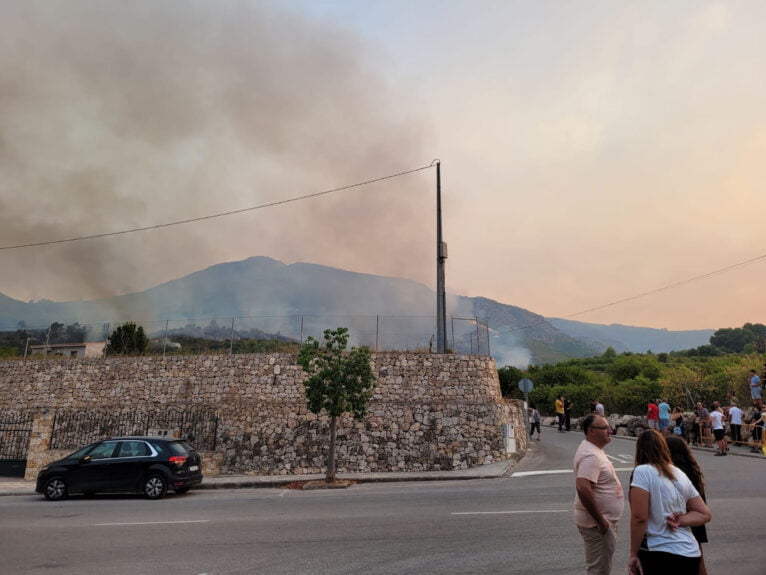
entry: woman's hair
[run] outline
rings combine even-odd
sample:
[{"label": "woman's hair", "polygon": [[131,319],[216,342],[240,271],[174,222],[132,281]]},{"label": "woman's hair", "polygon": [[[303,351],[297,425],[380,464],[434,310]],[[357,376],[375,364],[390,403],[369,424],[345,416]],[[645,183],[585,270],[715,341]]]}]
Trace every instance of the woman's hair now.
[{"label": "woman's hair", "polygon": [[671,469],[672,462],[668,447],[663,437],[657,430],[651,429],[647,429],[640,434],[636,441],[635,462],[636,466],[644,464],[653,465],[661,475],[671,480],[675,479]]},{"label": "woman's hair", "polygon": [[701,495],[704,491],[704,485],[703,474],[687,443],[683,439],[672,436],[664,438],[671,456],[672,463],[686,474],[695,488]]}]

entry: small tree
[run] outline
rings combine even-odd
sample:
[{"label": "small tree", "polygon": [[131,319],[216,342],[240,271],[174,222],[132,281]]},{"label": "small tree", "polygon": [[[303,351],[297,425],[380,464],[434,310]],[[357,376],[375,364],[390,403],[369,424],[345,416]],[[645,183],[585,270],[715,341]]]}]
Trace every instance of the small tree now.
[{"label": "small tree", "polygon": [[146,350],[148,346],[148,339],[145,334],[142,326],[138,326],[133,322],[126,322],[115,329],[109,337],[105,350],[106,355],[129,354],[143,354]]},{"label": "small tree", "polygon": [[324,345],[309,336],[298,353],[298,363],[309,376],[304,382],[305,393],[309,410],[318,415],[324,408],[330,417],[330,437],[327,463],[326,482],[335,480],[336,466],[335,456],[336,450],[337,421],[339,417],[348,412],[353,414],[354,419],[361,420],[367,413],[367,406],[371,398],[376,381],[371,368],[369,348],[363,347],[352,347],[347,353],[348,328],[340,328],[324,331]]}]

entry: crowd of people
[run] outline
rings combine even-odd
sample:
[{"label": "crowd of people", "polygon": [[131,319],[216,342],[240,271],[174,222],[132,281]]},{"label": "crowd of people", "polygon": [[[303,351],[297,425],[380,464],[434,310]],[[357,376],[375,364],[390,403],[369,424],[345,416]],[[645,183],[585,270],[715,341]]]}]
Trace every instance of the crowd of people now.
[{"label": "crowd of people", "polygon": [[[677,436],[664,436],[658,429],[648,428],[637,437],[635,452],[635,467],[630,478],[629,504],[630,508],[630,549],[628,572],[632,575],[672,574],[677,575],[706,575],[701,543],[708,541],[704,525],[712,519],[705,498],[703,475],[687,443]],[[584,543],[586,572],[591,575],[607,575],[611,573],[616,541],[617,525],[623,513],[625,503],[622,485],[603,449],[611,440],[612,432],[609,423],[603,416],[594,413],[585,417],[582,423],[584,437],[574,457],[575,487],[574,519]]]},{"label": "crowd of people", "polygon": [[[751,395],[752,407],[748,418],[740,406],[735,394],[730,392],[728,400],[729,405],[722,407],[719,401],[714,401],[707,409],[702,402],[697,402],[693,412],[685,415],[679,407],[671,407],[666,399],[660,398],[648,402],[646,416],[648,428],[656,430],[666,437],[678,436],[693,446],[716,447],[716,456],[725,456],[729,451],[730,442],[726,434],[727,424],[732,444],[747,447],[753,452],[759,453],[763,450],[765,454],[763,438],[766,421],[766,413],[762,401],[762,387],[766,378],[766,364],[764,364],[764,378],[759,377],[754,370],[749,370],[748,381]],[[573,405],[563,394],[556,398],[554,408],[558,432],[563,433],[571,430],[571,416]],[[530,438],[534,438],[536,431],[538,442],[541,436],[540,429],[541,415],[533,404],[529,404]],[[604,406],[598,399],[590,399],[590,413],[605,416]]]},{"label": "crowd of people", "polygon": [[[760,452],[766,418],[761,396],[761,378],[751,369],[748,379],[753,407],[748,420],[732,393],[727,408],[714,401],[708,409],[699,401],[691,417],[685,417],[679,408],[673,408],[662,398],[647,403],[647,427],[637,435],[633,469],[629,482],[628,503],[630,510],[630,548],[628,571],[629,575],[650,575],[671,573],[675,575],[707,575],[701,544],[707,542],[706,525],[712,518],[706,499],[704,477],[689,445],[716,446],[716,456],[725,456],[730,449],[725,427],[729,425],[731,441],[736,445],[748,445]],[[622,486],[611,463],[604,452],[604,447],[611,441],[612,429],[604,413],[603,405],[595,399],[591,401],[590,412],[581,422],[584,437],[574,457],[575,486],[574,521],[584,541],[586,573],[593,575],[611,574],[616,541],[617,525],[624,511],[625,500]],[[745,444],[744,426],[749,428],[750,443]]]}]

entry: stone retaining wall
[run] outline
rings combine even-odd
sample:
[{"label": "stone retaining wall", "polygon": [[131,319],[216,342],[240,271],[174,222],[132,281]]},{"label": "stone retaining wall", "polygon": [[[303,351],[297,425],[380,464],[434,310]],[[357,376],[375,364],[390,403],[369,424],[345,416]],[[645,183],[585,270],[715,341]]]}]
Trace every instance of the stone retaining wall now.
[{"label": "stone retaining wall", "polygon": [[[298,474],[321,473],[325,464],[328,428],[327,418],[310,413],[305,406],[302,383],[304,375],[292,354],[238,355],[108,358],[8,361],[0,362],[0,409],[15,410],[33,408],[37,410],[28,459],[27,477],[34,477],[40,466],[62,454],[48,450],[56,410],[72,408],[155,409],[164,405],[214,408],[219,416],[215,452],[205,453],[206,473]],[[523,452],[527,446],[521,404],[502,399],[495,365],[491,358],[456,355],[381,353],[372,355],[372,367],[379,380],[367,416],[362,422],[346,417],[339,422],[338,471],[347,472],[460,469],[513,457],[511,451]],[[503,428],[507,423],[516,430],[513,449],[503,437]]]}]

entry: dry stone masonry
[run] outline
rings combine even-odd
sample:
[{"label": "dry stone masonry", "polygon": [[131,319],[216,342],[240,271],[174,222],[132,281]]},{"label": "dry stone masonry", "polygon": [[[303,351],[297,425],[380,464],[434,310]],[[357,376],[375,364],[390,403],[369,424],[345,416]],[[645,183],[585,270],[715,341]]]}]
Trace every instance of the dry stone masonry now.
[{"label": "dry stone masonry", "polygon": [[[321,473],[326,460],[328,418],[308,412],[303,393],[304,374],[291,354],[238,355],[20,360],[0,362],[0,411],[33,409],[36,414],[30,441],[26,476],[32,479],[41,465],[65,454],[49,448],[57,411],[69,410],[142,410],[203,408],[218,415],[214,451],[203,452],[206,474],[246,473],[264,475]],[[372,354],[372,365],[378,381],[367,417],[359,422],[345,416],[339,424],[338,471],[358,472],[461,469],[514,457],[511,451],[522,453],[527,445],[521,404],[502,399],[495,363],[491,358],[457,355],[382,353]],[[515,432],[514,448],[509,449],[502,432],[510,426]]]}]

